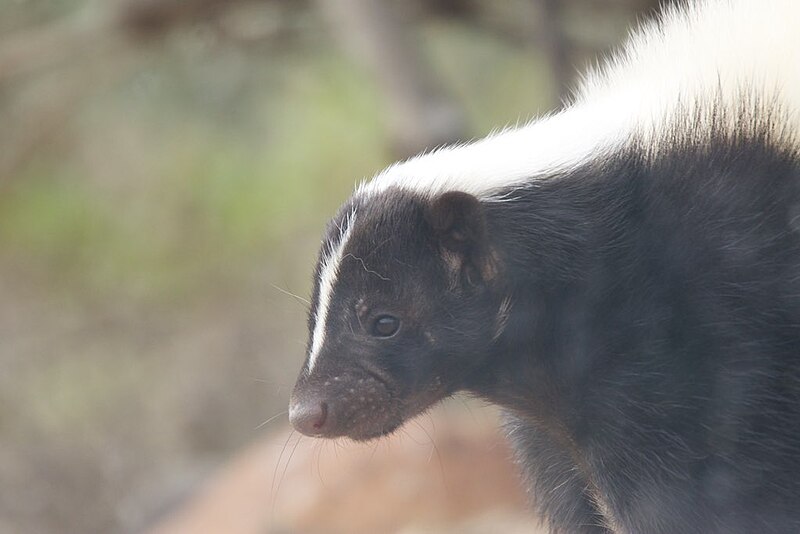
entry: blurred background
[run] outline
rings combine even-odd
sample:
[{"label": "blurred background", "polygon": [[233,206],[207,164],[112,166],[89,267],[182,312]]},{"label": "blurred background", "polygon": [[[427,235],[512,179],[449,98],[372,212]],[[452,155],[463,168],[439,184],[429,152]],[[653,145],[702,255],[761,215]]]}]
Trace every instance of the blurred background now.
[{"label": "blurred background", "polygon": [[[559,107],[582,68],[623,39],[628,27],[658,4],[653,0],[0,0],[0,533],[132,533],[161,528],[165,532],[356,532],[356,515],[392,508],[401,518],[361,525],[365,531],[467,532],[467,516],[493,497],[518,510],[524,506],[511,481],[507,494],[485,481],[506,468],[499,467],[474,484],[457,474],[467,466],[507,463],[508,453],[495,433],[494,411],[468,406],[468,417],[431,415],[389,444],[361,446],[304,442],[287,430],[285,409],[294,379],[304,359],[306,304],[323,224],[358,182],[392,161],[429,147],[477,137]],[[396,506],[396,479],[367,482],[340,474],[389,472],[401,465],[405,477],[433,478],[450,511],[433,527],[408,527],[420,506],[434,502],[424,488],[406,492],[407,509]],[[322,486],[360,500],[355,507],[336,501],[343,527],[335,524],[329,495],[316,495]],[[247,484],[230,508],[218,507],[217,525],[208,516],[185,520]],[[255,509],[247,527],[233,527],[247,502]],[[473,486],[484,493],[461,498],[460,488]],[[474,532],[488,532],[485,515]],[[459,400],[444,410],[464,412]],[[530,532],[527,517],[518,531]]]}]

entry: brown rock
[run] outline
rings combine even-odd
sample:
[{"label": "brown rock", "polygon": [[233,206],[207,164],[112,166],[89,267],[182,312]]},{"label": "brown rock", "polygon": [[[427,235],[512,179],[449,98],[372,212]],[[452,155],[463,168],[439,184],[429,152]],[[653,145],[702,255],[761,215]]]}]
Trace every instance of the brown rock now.
[{"label": "brown rock", "polygon": [[397,434],[374,443],[363,444],[314,440],[286,430],[255,445],[234,458],[185,505],[152,530],[149,534],[245,534],[280,533],[327,534],[446,532],[485,532],[490,525],[493,532],[531,532],[538,523],[526,510],[524,494],[521,490],[508,446],[498,431],[493,411],[486,409],[475,410],[475,415],[451,407],[445,417],[440,410],[409,424]]}]

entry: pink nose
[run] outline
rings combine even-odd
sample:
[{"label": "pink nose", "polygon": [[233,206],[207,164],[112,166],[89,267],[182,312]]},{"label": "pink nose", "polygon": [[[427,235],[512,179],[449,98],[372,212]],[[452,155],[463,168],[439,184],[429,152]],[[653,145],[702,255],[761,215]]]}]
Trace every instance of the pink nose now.
[{"label": "pink nose", "polygon": [[314,398],[293,400],[289,409],[289,420],[295,429],[305,435],[310,436],[323,436],[327,435],[332,427],[329,411],[328,403]]}]

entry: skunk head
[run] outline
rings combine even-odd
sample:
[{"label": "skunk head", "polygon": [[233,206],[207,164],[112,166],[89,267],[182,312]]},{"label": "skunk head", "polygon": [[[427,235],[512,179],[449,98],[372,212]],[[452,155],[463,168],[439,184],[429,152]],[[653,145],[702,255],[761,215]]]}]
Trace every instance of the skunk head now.
[{"label": "skunk head", "polygon": [[497,310],[503,307],[500,295],[501,262],[491,244],[481,203],[468,193],[449,192],[430,197],[396,188],[353,197],[330,223],[318,263],[309,327],[308,355],[290,402],[290,420],[297,430],[308,435],[327,437],[345,436],[361,441],[389,433],[408,419],[464,386],[465,379],[483,363],[498,329]]}]

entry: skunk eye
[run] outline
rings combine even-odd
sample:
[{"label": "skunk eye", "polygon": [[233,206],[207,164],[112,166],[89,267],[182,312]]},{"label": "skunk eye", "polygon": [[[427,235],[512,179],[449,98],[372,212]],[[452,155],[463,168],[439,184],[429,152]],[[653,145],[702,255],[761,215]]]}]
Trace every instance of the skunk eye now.
[{"label": "skunk eye", "polygon": [[374,320],[372,327],[372,334],[378,337],[390,337],[398,331],[400,324],[400,320],[394,316],[388,315],[381,315]]}]

